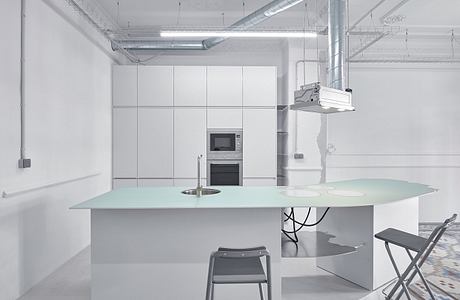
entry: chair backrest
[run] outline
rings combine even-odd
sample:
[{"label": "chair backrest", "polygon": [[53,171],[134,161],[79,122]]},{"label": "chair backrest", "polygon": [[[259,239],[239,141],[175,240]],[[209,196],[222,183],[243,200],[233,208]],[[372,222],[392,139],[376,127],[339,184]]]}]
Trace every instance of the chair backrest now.
[{"label": "chair backrest", "polygon": [[449,226],[451,226],[455,221],[457,217],[457,214],[454,214],[453,216],[447,219],[442,223],[435,228],[430,235],[427,240],[422,252],[425,252],[426,249],[427,254],[429,254],[440,239]]},{"label": "chair backrest", "polygon": [[217,249],[219,250],[211,254],[215,257],[228,258],[236,258],[253,257],[257,257],[268,256],[270,255],[266,247],[260,246],[262,247],[244,248],[238,248],[240,249],[232,248],[227,248],[221,247]]}]

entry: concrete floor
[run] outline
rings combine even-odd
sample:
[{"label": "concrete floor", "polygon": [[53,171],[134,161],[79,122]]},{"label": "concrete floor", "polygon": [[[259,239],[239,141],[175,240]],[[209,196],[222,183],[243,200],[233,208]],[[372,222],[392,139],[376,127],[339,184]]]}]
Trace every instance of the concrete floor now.
[{"label": "concrete floor", "polygon": [[[315,267],[315,263],[314,259],[291,258],[282,260],[282,300],[289,300],[312,299],[323,300],[329,299],[354,300],[358,299],[367,300],[384,300],[384,297],[380,291],[370,292],[354,284],[335,276]],[[19,300],[90,300],[90,248],[88,247],[64,265],[33,288]]]}]

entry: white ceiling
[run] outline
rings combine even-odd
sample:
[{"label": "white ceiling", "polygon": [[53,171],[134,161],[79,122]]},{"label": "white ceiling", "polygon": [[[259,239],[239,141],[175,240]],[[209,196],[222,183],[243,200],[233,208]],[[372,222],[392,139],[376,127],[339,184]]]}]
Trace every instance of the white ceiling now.
[{"label": "white ceiling", "polygon": [[[381,30],[383,25],[379,18],[400,3],[405,3],[400,8],[393,12],[390,16],[402,16],[402,21],[393,24],[392,33],[365,50],[367,54],[374,52],[377,56],[386,51],[387,53],[406,54],[408,48],[421,52],[419,48],[424,47],[427,53],[433,52],[450,54],[451,50],[450,32],[455,28],[456,36],[460,36],[460,0],[386,0],[383,4],[374,10],[372,14],[363,19],[358,25],[357,29],[366,30]],[[167,0],[88,0],[94,2],[122,28],[152,27],[158,30],[160,26],[174,26],[178,24],[182,27],[213,26],[227,26],[270,2],[270,0],[182,0],[175,1]],[[301,3],[271,18],[258,26],[266,28],[295,29],[303,29],[305,5]],[[326,26],[327,10],[327,0],[307,0],[307,22],[312,26]],[[381,0],[349,0],[350,12],[350,24],[353,24]],[[376,36],[364,37],[352,36],[351,49],[358,49],[371,40]],[[405,42],[405,32],[408,27],[410,43],[407,48]],[[455,44],[460,54],[460,38],[456,38]],[[226,44],[238,42],[233,40]],[[180,16],[178,21],[180,3]],[[243,1],[245,4],[243,13]]]},{"label": "white ceiling", "polygon": [[[165,0],[92,0],[99,4],[113,19],[118,21],[122,27],[126,27],[130,21],[130,26],[143,26],[176,25],[178,15],[179,1],[181,5],[181,10],[179,22],[182,25],[222,26],[222,13],[224,13],[225,25],[229,25],[243,16],[243,1],[245,5],[245,13],[247,14],[270,2],[269,0],[181,0],[177,1]],[[409,26],[460,26],[460,0],[410,0],[393,14],[406,16],[404,21],[396,25]],[[279,26],[284,27],[303,26],[304,4],[299,4],[267,21],[266,26]],[[379,0],[350,0],[350,18],[351,24],[376,4]],[[361,25],[368,26],[379,25],[379,17],[400,2],[402,0],[387,0],[373,13],[373,20],[369,17],[364,20]],[[314,23],[315,7],[318,4],[318,9],[322,14],[327,0],[309,0],[306,7],[310,13],[310,21]],[[119,14],[117,7],[119,2]]]}]

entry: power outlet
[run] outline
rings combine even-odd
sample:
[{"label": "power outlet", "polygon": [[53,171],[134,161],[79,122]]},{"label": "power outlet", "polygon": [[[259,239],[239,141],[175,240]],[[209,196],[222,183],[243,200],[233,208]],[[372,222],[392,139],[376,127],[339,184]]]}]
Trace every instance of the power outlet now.
[{"label": "power outlet", "polygon": [[20,169],[26,168],[30,168],[31,166],[31,159],[23,158],[25,159],[19,159],[18,164],[18,168],[22,168]]},{"label": "power outlet", "polygon": [[294,159],[304,159],[304,154],[302,153],[294,153]]}]

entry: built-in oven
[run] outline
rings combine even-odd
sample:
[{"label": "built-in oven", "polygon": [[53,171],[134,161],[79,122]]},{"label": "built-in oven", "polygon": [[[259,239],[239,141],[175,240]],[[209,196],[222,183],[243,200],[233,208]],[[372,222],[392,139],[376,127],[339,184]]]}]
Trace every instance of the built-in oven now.
[{"label": "built-in oven", "polygon": [[208,186],[223,185],[242,185],[242,176],[243,160],[208,160],[207,166],[208,182]]},{"label": "built-in oven", "polygon": [[243,169],[243,133],[242,128],[238,129],[232,128],[234,129],[209,129],[208,132],[207,146],[208,144],[207,159],[208,185],[242,185]]},{"label": "built-in oven", "polygon": [[216,155],[219,157],[221,157],[225,155],[230,156],[235,155],[242,156],[243,138],[242,129],[208,129],[208,155],[211,154],[211,156]]}]

